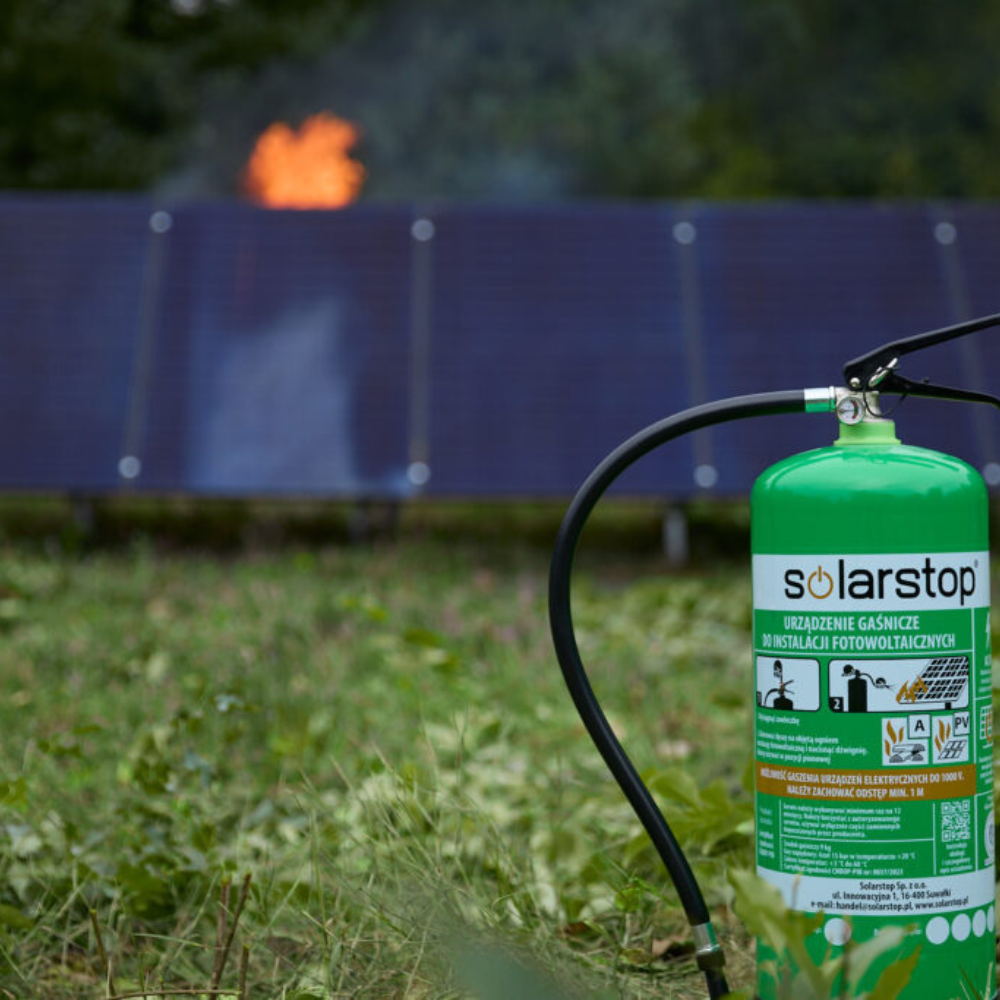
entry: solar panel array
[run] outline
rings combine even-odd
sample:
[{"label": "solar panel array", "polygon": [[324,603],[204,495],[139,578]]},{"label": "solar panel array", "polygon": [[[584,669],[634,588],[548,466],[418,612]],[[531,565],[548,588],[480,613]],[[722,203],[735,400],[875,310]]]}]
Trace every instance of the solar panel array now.
[{"label": "solar panel array", "polygon": [[[613,445],[653,420],[700,402],[743,393],[835,383],[844,360],[889,339],[1000,309],[1000,206],[616,205],[517,208],[438,206],[429,209],[360,207],[338,212],[274,212],[237,204],[162,206],[143,198],[9,197],[0,200],[0,421],[0,488],[106,492],[118,489],[241,495],[266,494],[377,497],[566,495]],[[831,441],[833,420],[775,417],[764,432],[737,427],[706,430],[643,461],[620,486],[624,494],[744,495],[762,468],[787,454]],[[1000,486],[1000,436],[988,408],[906,400],[898,418],[903,440],[958,453]],[[907,375],[988,391],[1000,391],[1000,333],[986,333],[907,359]]]}]

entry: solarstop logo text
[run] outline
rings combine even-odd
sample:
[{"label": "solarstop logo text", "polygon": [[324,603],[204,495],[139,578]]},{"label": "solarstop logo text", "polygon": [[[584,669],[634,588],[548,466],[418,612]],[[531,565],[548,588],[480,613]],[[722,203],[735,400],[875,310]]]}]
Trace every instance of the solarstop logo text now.
[{"label": "solarstop logo text", "polygon": [[977,594],[978,578],[977,565],[970,563],[957,565],[936,563],[931,556],[926,556],[921,563],[898,565],[857,565],[841,557],[830,563],[816,562],[813,570],[793,565],[785,569],[783,577],[785,599],[792,601],[813,599],[823,601],[832,598],[842,601],[881,601],[894,598],[903,601],[956,599],[962,608]]}]

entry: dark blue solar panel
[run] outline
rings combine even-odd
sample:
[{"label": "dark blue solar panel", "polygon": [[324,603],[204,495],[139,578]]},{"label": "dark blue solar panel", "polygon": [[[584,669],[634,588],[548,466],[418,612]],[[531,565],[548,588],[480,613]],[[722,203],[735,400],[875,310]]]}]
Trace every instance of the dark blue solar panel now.
[{"label": "dark blue solar panel", "polygon": [[[1000,207],[972,206],[951,207],[941,215],[953,225],[953,245],[960,261],[970,310],[976,315],[1000,312]],[[978,334],[978,343],[1000,342],[1000,332]]]},{"label": "dark blue solar panel", "polygon": [[[179,207],[162,233],[150,231],[150,205],[137,199],[7,198],[0,201],[0,414],[9,432],[0,438],[0,486],[105,491],[126,483],[136,488],[225,494],[406,495],[408,461],[426,458],[435,495],[537,495],[570,493],[607,451],[643,425],[697,402],[754,391],[840,382],[842,362],[889,339],[1000,309],[1000,209],[989,207],[772,206],[449,208],[434,213],[435,229],[414,240],[409,210],[360,209],[331,213],[268,212],[234,204]],[[830,440],[837,432],[832,418],[776,418],[708,432],[645,460],[623,483],[624,492],[685,495],[695,492],[695,466],[718,469],[717,494],[742,494],[769,461]],[[951,451],[1000,476],[1000,437],[992,410],[907,399],[897,417],[903,439]],[[905,360],[908,376],[1000,392],[1000,334],[988,333]],[[119,461],[133,454],[135,479],[119,478]]]},{"label": "dark blue solar panel", "polygon": [[[893,338],[952,323],[955,318],[931,217],[923,208],[880,209],[869,206],[699,207],[688,213],[697,233],[701,309],[710,398],[785,388],[800,388],[842,384],[842,363]],[[745,493],[763,467],[789,454],[829,443],[838,433],[832,417],[771,417],[730,428],[712,429],[711,453],[718,472],[717,493]],[[906,399],[896,414],[897,429],[904,442],[955,452],[970,461],[977,461],[970,407]],[[959,348],[949,344],[905,360],[904,371],[913,378],[929,375],[941,383],[964,385]]]},{"label": "dark blue solar panel", "polygon": [[[536,209],[454,209],[435,215],[430,442],[431,492],[442,495],[538,495],[571,493],[609,449],[644,425],[688,405],[689,395],[675,252],[668,211],[652,208],[572,208]],[[624,492],[685,492],[691,476],[690,445],[684,442],[644,461],[623,480]]]},{"label": "dark blue solar panel", "polygon": [[104,491],[116,486],[127,417],[134,344],[139,323],[144,267],[149,239],[148,208],[135,201],[8,197],[0,200],[0,420],[0,487]]},{"label": "dark blue solar panel", "polygon": [[[1000,312],[1000,208],[993,206],[958,206],[941,213],[946,224],[954,227],[941,233],[944,238],[954,240],[950,245],[960,271],[959,282],[960,320]],[[967,339],[963,345],[967,362],[961,385],[1000,396],[1000,328],[981,332]],[[972,415],[975,421],[977,437],[981,443],[983,464],[989,484],[995,488],[1000,482],[1000,413],[993,408],[976,407]]]},{"label": "dark blue solar panel", "polygon": [[173,214],[151,372],[148,414],[142,446],[142,488],[230,494],[398,495],[406,491],[410,267],[409,212],[360,210],[336,212],[267,211],[236,205],[184,207]]}]

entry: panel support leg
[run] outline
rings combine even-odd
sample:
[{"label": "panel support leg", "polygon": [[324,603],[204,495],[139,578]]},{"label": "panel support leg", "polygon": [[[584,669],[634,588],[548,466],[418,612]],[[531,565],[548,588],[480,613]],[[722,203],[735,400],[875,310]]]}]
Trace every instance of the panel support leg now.
[{"label": "panel support leg", "polygon": [[73,493],[70,497],[71,517],[75,531],[82,537],[89,537],[94,530],[96,520],[94,499],[89,496]]},{"label": "panel support leg", "polygon": [[668,564],[674,568],[683,568],[688,564],[690,552],[687,512],[685,506],[671,504],[665,511],[662,522],[662,536],[663,548]]},{"label": "panel support leg", "polygon": [[348,530],[351,541],[358,543],[365,543],[381,538],[390,538],[394,536],[398,527],[401,509],[400,503],[395,500],[380,501],[372,498],[358,500],[349,519]]}]

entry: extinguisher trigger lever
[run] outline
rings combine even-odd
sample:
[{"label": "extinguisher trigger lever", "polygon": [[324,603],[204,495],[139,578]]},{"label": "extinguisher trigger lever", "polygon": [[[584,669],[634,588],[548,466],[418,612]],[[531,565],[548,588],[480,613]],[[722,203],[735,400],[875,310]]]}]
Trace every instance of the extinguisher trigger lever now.
[{"label": "extinguisher trigger lever", "polygon": [[1000,398],[978,391],[935,385],[928,379],[913,381],[899,374],[896,369],[902,357],[923,349],[963,337],[983,329],[1000,326],[1000,314],[993,314],[951,326],[892,341],[846,363],[843,370],[846,385],[857,392],[866,393],[877,389],[879,393],[920,396],[958,401],[987,403],[1000,408]]},{"label": "extinguisher trigger lever", "polygon": [[907,395],[956,401],[986,403],[1000,408],[1000,398],[993,395],[972,390],[936,385],[925,379],[917,382],[891,371],[877,386],[880,394],[897,394],[903,396]]}]

